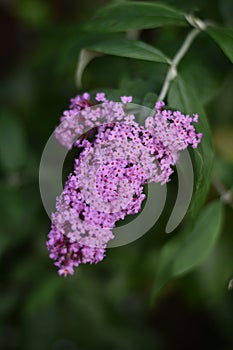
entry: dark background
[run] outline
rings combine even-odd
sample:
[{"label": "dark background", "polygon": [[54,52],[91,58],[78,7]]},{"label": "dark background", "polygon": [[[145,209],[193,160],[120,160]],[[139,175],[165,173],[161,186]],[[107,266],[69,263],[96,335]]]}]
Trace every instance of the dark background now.
[{"label": "dark background", "polygon": [[[0,41],[1,45],[0,68],[1,75],[0,156],[0,350],[50,350],[135,349],[178,350],[195,349],[228,350],[233,349],[233,291],[228,290],[228,282],[233,277],[232,250],[232,208],[225,207],[225,223],[221,237],[214,251],[204,263],[192,273],[171,282],[162,291],[155,305],[150,308],[149,301],[160,249],[168,238],[158,224],[152,232],[132,244],[107,251],[107,259],[95,266],[83,266],[78,268],[74,276],[66,278],[58,277],[56,270],[49,258],[45,243],[50,223],[41,203],[38,184],[38,171],[41,154],[48,138],[57,124],[62,111],[66,108],[69,98],[77,93],[74,76],[79,52],[82,46],[80,27],[93,13],[107,1],[49,0],[0,0]],[[180,67],[187,80],[193,85],[207,109],[217,157],[214,170],[227,188],[232,188],[233,170],[233,125],[232,121],[233,101],[233,67],[217,46],[203,34],[193,45]],[[125,87],[140,100],[144,94],[152,89],[158,93],[164,78],[165,69],[163,65],[111,57],[102,57],[93,61],[84,73],[84,90]],[[233,4],[231,0],[196,0],[163,1],[223,25],[232,25]],[[154,30],[144,30],[140,37],[172,56],[183,40],[188,29],[166,27]],[[219,197],[217,191],[212,187],[207,200]]]}]

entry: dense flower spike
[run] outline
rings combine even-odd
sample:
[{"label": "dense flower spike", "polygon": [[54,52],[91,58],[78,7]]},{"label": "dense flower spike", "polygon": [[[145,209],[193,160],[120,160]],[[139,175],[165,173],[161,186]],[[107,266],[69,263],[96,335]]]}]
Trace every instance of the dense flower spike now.
[{"label": "dense flower spike", "polygon": [[178,111],[163,110],[164,102],[156,102],[154,114],[145,119],[144,126],[138,123],[134,114],[127,113],[127,105],[132,102],[132,96],[121,96],[121,102],[108,101],[104,93],[96,93],[95,99],[99,104],[91,102],[90,95],[86,93],[71,99],[70,109],[63,114],[60,125],[55,129],[55,135],[61,144],[70,149],[74,146],[80,150],[80,155],[75,161],[74,172],[70,174],[61,195],[56,200],[56,212],[52,214],[52,225],[47,244],[51,256],[59,270],[59,274],[65,276],[74,272],[74,268],[83,263],[97,263],[104,258],[107,243],[114,238],[112,231],[117,221],[124,219],[126,215],[139,213],[144,198],[143,185],[150,182],[156,182],[162,185],[168,182],[173,171],[173,167],[179,159],[179,153],[190,145],[195,149],[203,136],[196,133],[192,122],[198,123],[198,115],[194,113],[193,118]]}]

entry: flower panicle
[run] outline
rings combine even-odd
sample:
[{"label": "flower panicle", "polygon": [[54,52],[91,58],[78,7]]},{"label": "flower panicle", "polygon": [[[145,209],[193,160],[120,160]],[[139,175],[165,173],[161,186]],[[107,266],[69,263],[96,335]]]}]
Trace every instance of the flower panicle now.
[{"label": "flower panicle", "polygon": [[56,210],[52,215],[52,223],[47,242],[47,247],[60,275],[66,276],[74,273],[74,268],[86,263],[97,263],[103,260],[106,252],[107,243],[114,238],[113,229],[118,221],[123,219],[128,215],[139,213],[146,196],[143,192],[143,187],[146,183],[155,182],[163,185],[170,181],[174,166],[178,160],[180,152],[190,146],[196,149],[202,138],[202,133],[196,133],[193,123],[198,123],[198,115],[194,113],[193,118],[178,111],[164,110],[165,102],[156,102],[153,114],[146,118],[143,125],[139,124],[135,115],[127,112],[127,105],[133,101],[132,96],[121,96],[121,102],[108,101],[103,92],[98,92],[95,97],[95,101],[91,101],[90,93],[86,93],[76,96],[70,100],[70,108],[62,114],[60,125],[55,129],[55,135],[59,142],[68,148],[77,147],[80,151],[79,157],[75,160],[74,171],[69,175],[62,192],[56,201]]}]

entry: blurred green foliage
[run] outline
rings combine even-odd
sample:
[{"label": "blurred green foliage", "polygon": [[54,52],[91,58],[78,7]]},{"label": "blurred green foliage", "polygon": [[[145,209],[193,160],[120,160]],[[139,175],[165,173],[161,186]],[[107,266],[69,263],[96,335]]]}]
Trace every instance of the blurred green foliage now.
[{"label": "blurred green foliage", "polygon": [[[233,348],[233,291],[228,289],[228,283],[233,276],[232,251],[232,208],[224,206],[224,221],[220,237],[213,251],[194,271],[167,284],[158,296],[153,307],[148,306],[152,288],[157,282],[156,278],[161,261],[161,253],[182,237],[180,228],[168,236],[164,234],[167,218],[174,203],[174,187],[169,183],[170,196],[165,211],[156,225],[147,235],[130,245],[108,250],[106,260],[95,266],[81,266],[74,276],[66,279],[57,276],[56,270],[49,259],[45,244],[50,223],[41,203],[38,182],[38,170],[42,151],[70,97],[78,92],[75,82],[75,73],[81,48],[97,45],[103,34],[86,32],[82,28],[92,16],[109,2],[102,0],[70,1],[54,0],[1,1],[0,27],[2,51],[0,69],[2,74],[0,128],[0,255],[1,262],[0,297],[0,349],[47,350],[137,349],[176,350],[191,349],[204,349],[229,350]],[[229,45],[232,41],[232,29],[222,29],[228,32],[224,36],[212,29],[211,35],[216,41],[212,40],[206,33],[202,33],[195,41],[179,66],[179,73],[185,83],[194,94],[198,105],[205,108],[213,137],[215,156],[213,174],[225,189],[233,189],[233,124],[232,120],[233,106],[232,93],[233,89],[232,50]],[[123,57],[105,55],[94,59],[84,71],[82,79],[84,90],[93,91],[104,89],[117,98],[120,92],[135,95],[135,103],[151,104],[159,92],[167,70],[166,64]],[[231,0],[176,0],[168,0],[161,3],[177,7],[181,12],[192,13],[203,19],[208,19],[220,26],[232,26],[233,4]],[[155,47],[169,57],[173,57],[188,32],[188,28],[170,22],[171,26],[141,30],[139,40]],[[204,239],[213,225],[218,226],[217,214],[207,212],[207,223],[200,227],[199,238]],[[168,97],[169,103],[180,108],[182,99],[178,99],[176,81]],[[202,181],[210,182],[211,178],[207,154],[201,171]],[[216,188],[211,186],[206,202],[220,198]],[[116,34],[105,34],[111,38]],[[193,251],[200,249],[198,244]]]}]

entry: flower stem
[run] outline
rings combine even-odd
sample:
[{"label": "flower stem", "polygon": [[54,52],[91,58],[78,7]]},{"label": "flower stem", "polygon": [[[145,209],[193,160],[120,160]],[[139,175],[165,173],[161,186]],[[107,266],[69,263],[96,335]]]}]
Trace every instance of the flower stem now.
[{"label": "flower stem", "polygon": [[183,58],[190,47],[196,36],[200,33],[201,29],[197,28],[193,28],[188,34],[179,50],[177,52],[170,64],[170,67],[168,71],[164,82],[160,93],[158,99],[158,101],[163,101],[167,94],[171,81],[174,80],[177,75],[177,67],[181,60]]}]

